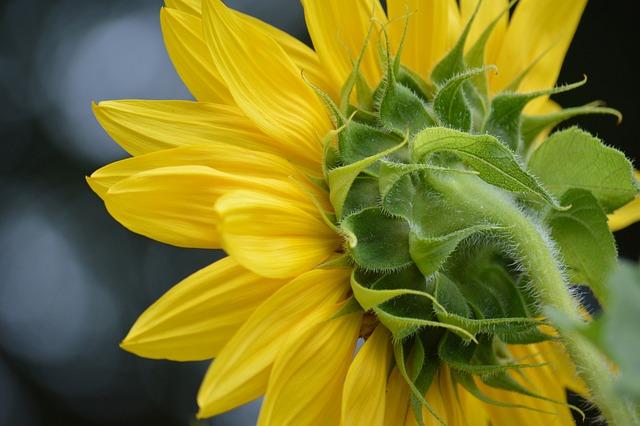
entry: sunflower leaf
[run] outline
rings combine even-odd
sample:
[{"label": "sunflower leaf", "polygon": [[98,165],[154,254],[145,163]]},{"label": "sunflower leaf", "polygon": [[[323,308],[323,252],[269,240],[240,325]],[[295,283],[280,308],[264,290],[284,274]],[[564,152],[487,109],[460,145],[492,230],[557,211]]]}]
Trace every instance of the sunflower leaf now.
[{"label": "sunflower leaf", "polygon": [[561,312],[550,308],[546,308],[546,314],[559,329],[566,333],[589,342],[614,361],[619,369],[619,373],[614,380],[614,390],[618,397],[632,400],[636,407],[640,405],[640,359],[638,355],[640,351],[640,339],[638,339],[637,325],[640,321],[640,269],[637,264],[622,260],[614,272],[610,276],[606,287],[609,303],[601,315],[591,322],[587,323],[569,318]]},{"label": "sunflower leaf", "polygon": [[571,189],[565,193],[561,200],[563,204],[572,206],[569,210],[563,212],[557,211],[550,212],[546,219],[550,226],[553,239],[558,245],[569,270],[573,282],[579,284],[586,284],[590,286],[601,303],[607,305],[605,286],[609,275],[615,268],[617,257],[615,242],[607,224],[607,217],[597,201],[590,192],[578,189]]},{"label": "sunflower leaf", "polygon": [[573,188],[590,191],[608,214],[634,199],[638,192],[632,166],[623,153],[613,148],[605,146],[599,139],[580,129],[574,127],[553,134],[534,152],[529,162],[529,169],[538,176],[546,187],[557,196],[561,196],[568,190]]}]

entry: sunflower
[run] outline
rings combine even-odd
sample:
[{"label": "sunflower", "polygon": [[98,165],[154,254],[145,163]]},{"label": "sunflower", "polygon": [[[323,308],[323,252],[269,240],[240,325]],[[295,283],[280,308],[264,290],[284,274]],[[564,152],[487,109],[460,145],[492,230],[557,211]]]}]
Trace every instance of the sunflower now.
[{"label": "sunflower", "polygon": [[[522,225],[528,237],[548,248],[554,244],[536,217],[594,197],[605,206],[600,218],[606,232],[606,214],[622,209],[609,219],[616,229],[635,221],[639,212],[634,187],[616,198],[589,192],[567,204],[548,176],[538,148],[552,126],[581,113],[616,113],[593,105],[562,110],[548,95],[580,84],[545,90],[553,86],[587,0],[521,0],[513,10],[506,0],[388,0],[386,12],[377,0],[302,0],[314,49],[270,25],[229,8],[218,0],[168,0],[160,15],[164,39],[175,68],[197,101],[105,101],[93,106],[99,123],[132,157],[100,168],[87,179],[114,218],[132,231],[164,243],[187,248],[223,249],[228,256],[182,280],[142,314],[120,346],[143,357],[186,361],[214,359],[198,393],[199,418],[211,417],[263,396],[259,425],[572,424],[565,388],[590,396],[561,343],[544,320],[535,297],[535,265],[508,236],[511,222]],[[558,140],[588,136],[575,128],[551,135]],[[547,261],[560,264],[552,249]]]}]

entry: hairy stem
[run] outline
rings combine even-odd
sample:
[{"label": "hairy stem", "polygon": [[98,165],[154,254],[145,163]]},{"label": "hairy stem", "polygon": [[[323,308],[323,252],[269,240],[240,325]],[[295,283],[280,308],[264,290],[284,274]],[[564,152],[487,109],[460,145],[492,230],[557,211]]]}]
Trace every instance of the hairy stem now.
[{"label": "hairy stem", "polygon": [[[534,294],[540,305],[551,307],[578,321],[583,321],[579,306],[571,293],[546,231],[542,229],[517,206],[508,195],[474,176],[457,176],[453,178],[443,176],[433,179],[434,186],[447,197],[465,209],[505,228],[518,258],[530,279]],[[589,387],[593,401],[599,408],[610,425],[635,425],[634,416],[626,403],[614,395],[612,379],[613,374],[604,357],[598,350],[578,336],[563,334],[561,338],[580,375]]]}]

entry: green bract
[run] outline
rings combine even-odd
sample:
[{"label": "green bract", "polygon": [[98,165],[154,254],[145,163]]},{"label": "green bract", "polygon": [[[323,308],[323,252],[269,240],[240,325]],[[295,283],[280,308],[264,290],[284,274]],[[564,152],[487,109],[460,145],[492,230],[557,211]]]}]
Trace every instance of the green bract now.
[{"label": "green bract", "polygon": [[580,114],[601,113],[618,115],[616,111],[592,105],[571,108],[546,116],[530,117],[522,114],[532,99],[576,88],[581,83],[530,93],[503,92],[489,98],[485,74],[496,69],[481,62],[491,26],[464,58],[463,54],[468,27],[450,53],[435,67],[430,82],[421,79],[388,55],[384,78],[372,92],[359,85],[358,61],[343,93],[343,105],[337,107],[324,95],[337,127],[337,143],[326,142],[325,176],[336,215],[335,224],[345,238],[344,253],[354,267],[351,283],[354,296],[345,313],[358,307],[376,317],[394,336],[396,363],[413,391],[412,405],[417,419],[422,423],[421,404],[436,414],[423,397],[440,362],[449,365],[453,379],[483,401],[506,405],[482,395],[473,377],[487,385],[541,398],[513,380],[511,372],[536,365],[511,359],[505,345],[541,342],[553,338],[539,329],[544,322],[538,304],[532,302],[537,285],[546,285],[547,276],[539,276],[549,262],[570,277],[567,283],[560,272],[551,278],[564,284],[589,285],[604,304],[606,300],[605,284],[616,263],[616,247],[607,225],[607,214],[634,198],[638,190],[631,164],[623,154],[576,127],[556,133],[542,142],[542,136],[549,127]]}]

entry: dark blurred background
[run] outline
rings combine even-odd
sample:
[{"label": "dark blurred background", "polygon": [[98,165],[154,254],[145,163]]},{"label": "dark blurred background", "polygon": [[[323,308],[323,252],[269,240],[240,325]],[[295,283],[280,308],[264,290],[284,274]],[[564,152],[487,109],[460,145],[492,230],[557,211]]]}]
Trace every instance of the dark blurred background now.
[{"label": "dark blurred background", "polygon": [[[195,396],[207,363],[174,363],[139,359],[120,350],[117,345],[137,316],[174,283],[220,256],[216,252],[172,248],[131,234],[110,218],[96,196],[87,188],[83,177],[106,163],[124,157],[124,152],[105,135],[92,116],[90,104],[93,100],[126,98],[189,99],[164,50],[159,24],[160,0],[0,0],[0,292],[0,425],[24,426],[41,425],[213,425],[224,426],[253,424],[260,404],[254,403],[206,422],[194,422]],[[578,121],[582,126],[640,161],[640,146],[634,133],[639,116],[637,83],[634,63],[637,52],[634,2],[590,1],[567,58],[560,82],[573,82],[588,74],[588,87],[556,98],[565,107],[600,99],[623,112],[626,120],[618,127],[612,117],[589,117]],[[228,0],[229,5],[266,20],[309,42],[298,0]],[[640,224],[617,236],[621,255],[636,260],[640,252]]]}]

